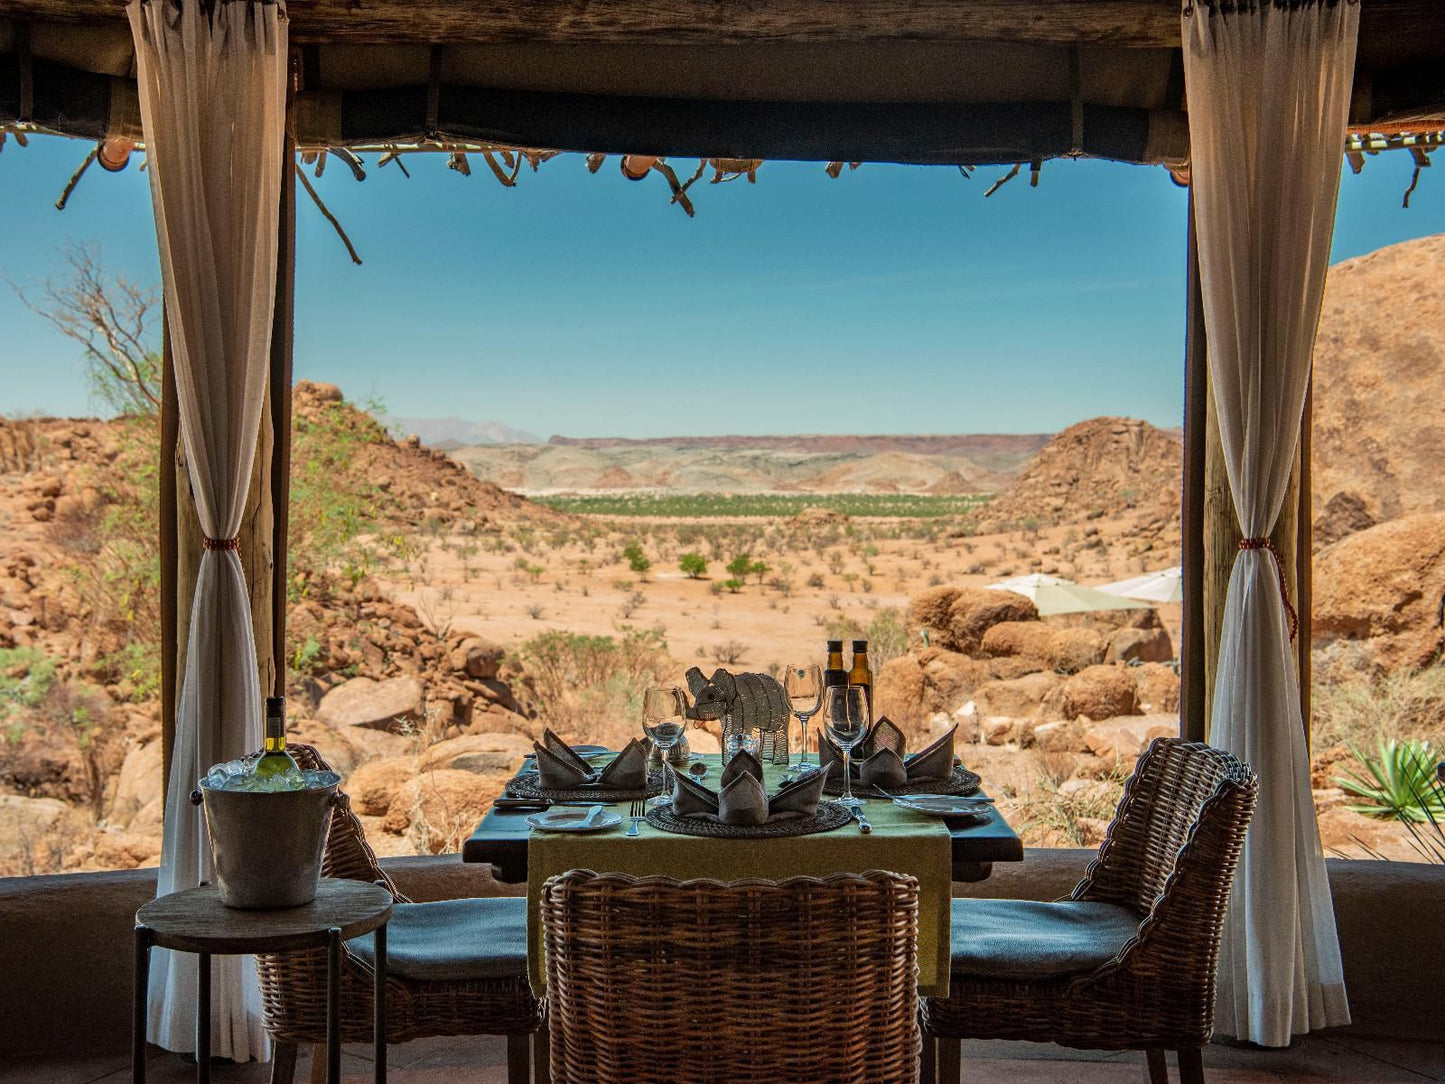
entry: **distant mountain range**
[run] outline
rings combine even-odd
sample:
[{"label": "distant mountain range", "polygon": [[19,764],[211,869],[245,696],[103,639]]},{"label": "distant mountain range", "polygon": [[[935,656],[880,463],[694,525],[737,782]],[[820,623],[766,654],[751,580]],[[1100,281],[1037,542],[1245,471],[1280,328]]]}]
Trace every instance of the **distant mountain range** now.
[{"label": "distant mountain range", "polygon": [[553,437],[543,445],[477,445],[447,450],[477,477],[523,493],[574,491],[661,489],[682,492],[747,493],[772,492],[928,492],[950,495],[993,492],[1005,486],[1023,465],[1048,442],[1048,434],[944,436],[728,436],[649,439]]},{"label": "distant mountain range", "polygon": [[391,434],[399,439],[415,434],[424,445],[445,451],[473,445],[514,444],[537,444],[542,442],[542,438],[531,432],[514,428],[498,421],[473,421],[456,417],[438,418],[407,418],[387,415],[382,420]]}]

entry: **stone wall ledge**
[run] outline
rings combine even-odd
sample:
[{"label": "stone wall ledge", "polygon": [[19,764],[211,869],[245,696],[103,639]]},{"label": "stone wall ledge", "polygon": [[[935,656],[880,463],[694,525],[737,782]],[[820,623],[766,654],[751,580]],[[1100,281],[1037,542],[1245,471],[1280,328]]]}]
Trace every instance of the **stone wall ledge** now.
[{"label": "stone wall ledge", "polygon": [[[156,870],[152,869],[0,879],[0,1004],[5,1005],[5,1027],[0,1030],[0,1065],[19,1058],[54,1056],[69,1050],[124,1050],[128,1047],[131,979],[131,935],[135,911],[155,893]],[[1327,862],[1356,1034],[1436,1041],[1440,1038],[1439,971],[1423,962],[1445,929],[1445,866],[1331,859]],[[1094,851],[1029,848],[1022,864],[998,864],[988,881],[954,885],[955,896],[1053,900],[1067,894],[1081,877]],[[417,900],[524,894],[524,886],[498,883],[485,867],[463,864],[458,854],[384,859],[382,865],[404,893]]]}]

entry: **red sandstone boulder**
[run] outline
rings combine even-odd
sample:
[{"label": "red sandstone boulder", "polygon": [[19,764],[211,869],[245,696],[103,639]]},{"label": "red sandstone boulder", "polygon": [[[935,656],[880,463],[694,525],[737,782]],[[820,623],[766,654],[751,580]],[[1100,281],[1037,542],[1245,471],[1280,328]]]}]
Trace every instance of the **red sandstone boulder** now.
[{"label": "red sandstone boulder", "polygon": [[1174,649],[1167,631],[1162,628],[1150,629],[1127,627],[1118,630],[1110,637],[1106,653],[1101,661],[1110,662],[1142,662],[1163,663],[1174,658]]},{"label": "red sandstone boulder", "polygon": [[1440,656],[1442,649],[1441,607],[1445,594],[1445,513],[1426,513],[1406,516],[1354,533],[1315,555],[1312,634],[1317,648],[1336,640],[1362,641],[1372,649],[1374,663],[1384,672],[1426,666]]},{"label": "red sandstone boulder", "polygon": [[1063,688],[1063,714],[1065,718],[1076,718],[1082,715],[1094,719],[1100,719],[1135,714],[1137,710],[1137,689],[1133,677],[1125,667],[1108,665],[1089,666],[1068,679]]}]

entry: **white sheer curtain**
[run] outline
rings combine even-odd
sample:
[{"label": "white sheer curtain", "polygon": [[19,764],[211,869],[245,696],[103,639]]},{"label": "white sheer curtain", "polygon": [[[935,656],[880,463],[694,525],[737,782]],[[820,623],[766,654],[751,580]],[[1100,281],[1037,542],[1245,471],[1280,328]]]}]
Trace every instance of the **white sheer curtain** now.
[{"label": "white sheer curtain", "polygon": [[[1333,231],[1359,14],[1353,0],[1193,1],[1183,14],[1185,74],[1210,375],[1234,505],[1248,546],[1257,547],[1278,519],[1295,454]],[[1216,1026],[1221,1032],[1268,1046],[1286,1046],[1295,1033],[1349,1023],[1336,928],[1311,794],[1290,620],[1272,553],[1245,546],[1242,542],[1229,582],[1211,719],[1211,742],[1246,759],[1257,771],[1262,786],[1230,901],[1220,958]]]},{"label": "white sheer curtain", "polygon": [[[222,0],[213,4],[167,0],[132,0],[127,9],[136,49],[140,99],[184,445],[200,523],[207,540],[192,610],[184,686],[178,703],[158,893],[193,887],[212,873],[203,819],[187,798],[200,774],[212,764],[260,747],[261,704],[248,592],[233,540],[240,530],[264,398],[274,302],[277,230],[283,151],[287,34],[284,7],[258,0]],[[213,965],[213,1052],[241,1061],[267,1054],[253,960],[220,956]],[[151,1040],[173,1051],[194,1051],[196,957],[157,950],[151,973],[149,1019]]]}]

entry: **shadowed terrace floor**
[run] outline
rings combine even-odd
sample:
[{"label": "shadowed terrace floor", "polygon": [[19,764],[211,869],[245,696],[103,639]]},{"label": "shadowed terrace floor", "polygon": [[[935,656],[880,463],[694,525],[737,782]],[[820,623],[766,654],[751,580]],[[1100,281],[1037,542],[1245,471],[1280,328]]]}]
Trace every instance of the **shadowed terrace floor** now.
[{"label": "shadowed terrace floor", "polygon": [[[1345,1084],[1409,1084],[1445,1080],[1445,1044],[1351,1037],[1346,1030],[1308,1036],[1286,1051],[1259,1050],[1214,1044],[1205,1051],[1206,1075],[1211,1084],[1270,1084],[1274,1082],[1325,1082]],[[1060,1080],[1073,1084],[1136,1084],[1145,1079],[1142,1056],[1134,1053],[1100,1054],[1026,1043],[968,1042],[964,1044],[965,1080],[1025,1084]],[[504,1042],[493,1038],[418,1040],[393,1047],[389,1054],[389,1079],[396,1084],[506,1084]],[[123,1055],[88,1057],[79,1053],[74,1058],[0,1066],[0,1082],[21,1084],[119,1084],[130,1079],[129,1058]],[[187,1084],[195,1079],[195,1068],[177,1057],[154,1050],[148,1063],[148,1080],[158,1084]],[[216,1084],[262,1084],[269,1080],[269,1066],[216,1064],[211,1077]],[[371,1084],[370,1047],[347,1045],[344,1060],[344,1080],[349,1084]],[[304,1053],[298,1066],[297,1081],[306,1081],[309,1061]]]}]

